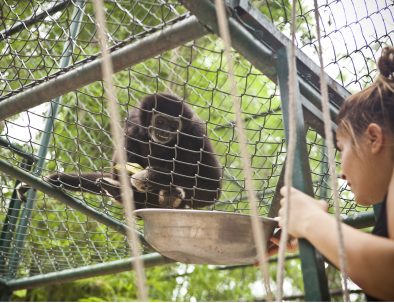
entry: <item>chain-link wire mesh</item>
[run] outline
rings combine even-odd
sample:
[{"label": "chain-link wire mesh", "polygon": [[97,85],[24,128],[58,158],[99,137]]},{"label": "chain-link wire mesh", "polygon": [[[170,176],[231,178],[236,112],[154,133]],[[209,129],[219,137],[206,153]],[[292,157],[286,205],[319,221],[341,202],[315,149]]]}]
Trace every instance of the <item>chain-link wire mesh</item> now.
[{"label": "chain-link wire mesh", "polygon": [[[118,98],[124,118],[131,109],[139,106],[140,100],[146,95],[159,92],[171,92],[186,101],[204,122],[215,153],[223,169],[221,194],[216,204],[208,208],[227,212],[248,213],[243,173],[240,161],[238,140],[235,134],[229,84],[221,41],[216,35],[208,34],[125,69],[113,75]],[[92,3],[81,1],[33,1],[25,2],[4,0],[1,5],[0,44],[0,102],[81,66],[97,58],[99,49],[97,39]],[[124,258],[129,256],[124,236],[40,192],[35,197],[32,212],[18,266],[12,267],[10,262],[17,239],[12,233],[19,219],[21,204],[12,197],[16,182],[5,174],[0,174],[0,222],[4,222],[0,261],[0,277],[5,279],[18,278],[75,268]],[[113,151],[102,81],[98,81],[72,91],[56,101],[59,107],[52,132],[46,134],[43,126],[48,118],[47,111],[51,105],[46,103],[0,122],[1,160],[31,172],[29,157],[37,155],[44,135],[48,135],[50,140],[41,177],[54,172],[110,172]],[[394,36],[393,3],[381,0],[367,1],[346,0],[342,1],[319,1],[322,30],[322,41],[327,73],[350,92],[357,91],[372,82],[376,72],[375,62],[383,45],[392,45]],[[278,86],[253,66],[239,53],[234,51],[236,78],[244,115],[255,188],[259,201],[260,215],[267,215],[275,193],[286,155],[286,148],[282,113]],[[104,2],[108,28],[108,40],[113,51],[137,41],[188,17],[188,11],[176,1],[129,1],[116,0]],[[328,184],[326,152],[323,138],[310,127],[306,135],[313,183],[316,196],[331,201],[331,190]],[[312,3],[300,0],[297,21],[297,45],[313,61],[317,62],[315,29]],[[289,1],[253,1],[254,5],[285,35],[289,36]],[[123,222],[121,206],[107,197],[79,191],[64,191],[102,213]],[[341,208],[342,214],[351,214],[366,210],[353,202],[353,196],[344,183],[340,183]],[[74,8],[84,6],[78,34],[74,39],[70,34]],[[65,43],[72,43],[72,53],[70,65],[65,67],[61,64]]]}]

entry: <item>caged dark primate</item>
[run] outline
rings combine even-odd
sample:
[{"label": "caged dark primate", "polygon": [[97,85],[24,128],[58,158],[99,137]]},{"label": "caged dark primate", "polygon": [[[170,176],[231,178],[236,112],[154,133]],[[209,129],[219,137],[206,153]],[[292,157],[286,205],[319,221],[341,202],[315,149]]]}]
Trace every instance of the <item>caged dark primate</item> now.
[{"label": "caged dark primate", "polygon": [[[129,176],[131,182],[136,208],[152,207],[173,208],[197,208],[211,205],[219,198],[221,183],[222,170],[209,140],[205,135],[205,125],[187,104],[174,95],[160,93],[146,96],[141,103],[140,108],[134,108],[128,115],[125,125],[125,141],[127,152],[127,162],[137,163],[144,169]],[[120,183],[117,168],[117,160],[114,155],[112,166],[112,173],[85,173],[79,174],[57,173],[50,175],[45,178],[51,184],[75,191],[82,190],[88,192],[107,195],[121,203]]]}]

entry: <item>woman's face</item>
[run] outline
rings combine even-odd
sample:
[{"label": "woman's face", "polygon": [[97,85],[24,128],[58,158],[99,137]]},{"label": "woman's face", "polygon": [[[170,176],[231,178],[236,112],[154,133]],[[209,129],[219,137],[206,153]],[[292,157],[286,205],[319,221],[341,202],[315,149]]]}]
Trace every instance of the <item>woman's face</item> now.
[{"label": "woman's face", "polygon": [[354,144],[351,135],[346,131],[340,128],[337,133],[337,145],[341,153],[341,162],[342,176],[347,182],[355,196],[356,202],[362,205],[371,205],[382,202],[387,192],[392,170],[392,157],[389,149],[384,145],[378,151],[374,147],[373,137],[366,133],[357,139],[357,145]]}]

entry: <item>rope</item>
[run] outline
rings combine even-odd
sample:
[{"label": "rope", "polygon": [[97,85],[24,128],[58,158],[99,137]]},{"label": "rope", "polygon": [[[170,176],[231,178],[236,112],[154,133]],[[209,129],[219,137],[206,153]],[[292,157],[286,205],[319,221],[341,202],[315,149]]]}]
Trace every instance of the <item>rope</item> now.
[{"label": "rope", "polygon": [[113,69],[109,54],[106,35],[107,31],[104,13],[104,4],[102,0],[93,0],[94,8],[97,25],[98,36],[102,53],[102,66],[104,82],[104,90],[108,101],[108,108],[111,119],[111,132],[114,139],[114,146],[118,161],[121,167],[120,171],[121,191],[127,227],[127,239],[131,252],[135,259],[134,268],[135,268],[138,292],[138,299],[141,301],[146,301],[148,300],[145,284],[144,265],[141,259],[139,250],[141,245],[135,228],[136,224],[133,212],[135,208],[133,198],[133,194],[130,188],[128,175],[126,169],[126,156],[125,147],[122,134],[123,130],[119,122],[121,118],[117,106],[114,86],[112,80]]},{"label": "rope", "polygon": [[237,89],[234,74],[234,63],[231,54],[231,41],[227,19],[223,0],[215,0],[220,35],[224,44],[224,51],[228,66],[228,72],[230,84],[232,100],[234,105],[234,109],[236,116],[236,129],[240,144],[241,157],[245,175],[245,186],[252,214],[251,219],[253,235],[256,246],[257,254],[259,265],[263,278],[263,282],[267,295],[267,301],[272,301],[272,292],[270,286],[269,280],[268,262],[266,242],[263,226],[259,220],[256,195],[253,189],[252,172],[250,164],[251,160],[247,148],[247,142],[244,123],[242,119],[241,106],[240,98],[237,97]]},{"label": "rope", "polygon": [[284,183],[287,189],[287,194],[285,199],[283,224],[279,246],[277,274],[277,286],[276,301],[282,301],[283,295],[284,265],[288,239],[288,221],[290,210],[290,204],[292,181],[293,169],[297,136],[296,129],[296,118],[295,114],[296,94],[297,81],[296,66],[296,47],[295,43],[296,21],[296,0],[293,0],[292,5],[291,22],[291,38],[292,36],[289,60],[289,105],[289,133],[286,163]]},{"label": "rope", "polygon": [[331,179],[331,187],[333,190],[333,197],[335,209],[336,226],[338,235],[339,246],[338,250],[339,258],[339,266],[342,277],[343,297],[343,301],[349,301],[349,292],[347,284],[346,264],[346,257],[344,243],[344,237],[341,222],[339,203],[339,197],[337,189],[338,187],[335,166],[335,161],[333,137],[331,129],[331,122],[329,110],[329,104],[328,91],[325,76],[323,60],[323,55],[321,42],[321,38],[317,0],[314,0],[315,17],[318,46],[318,52],[320,68],[320,88],[322,96],[322,104],[324,124],[324,128],[328,152],[329,172]]}]

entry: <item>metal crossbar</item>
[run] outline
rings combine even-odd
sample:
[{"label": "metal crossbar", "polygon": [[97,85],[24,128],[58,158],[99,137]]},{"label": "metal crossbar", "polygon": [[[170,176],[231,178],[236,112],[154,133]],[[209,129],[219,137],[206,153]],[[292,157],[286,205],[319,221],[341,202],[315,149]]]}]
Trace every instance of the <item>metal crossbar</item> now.
[{"label": "metal crossbar", "polygon": [[[99,53],[92,1],[61,1],[17,3],[7,0],[1,4],[0,45],[0,208],[1,235],[0,242],[0,286],[4,289],[23,289],[29,282],[51,284],[51,276],[62,273],[70,280],[79,278],[82,271],[102,274],[100,264],[109,269],[118,260],[130,260],[124,233],[124,221],[121,206],[102,195],[95,195],[82,191],[71,192],[48,185],[42,177],[55,172],[111,172],[112,138],[109,131],[109,117],[104,105]],[[239,143],[235,133],[226,62],[223,55],[223,46],[218,36],[216,13],[212,1],[137,1],[111,0],[104,3],[112,61],[115,69],[114,82],[123,119],[130,110],[139,107],[140,101],[146,95],[159,92],[168,92],[180,96],[204,122],[207,135],[223,170],[220,200],[208,209],[249,214],[240,156]],[[235,64],[234,72],[243,114],[260,215],[273,216],[278,207],[279,193],[287,151],[280,90],[276,65],[278,50],[289,46],[289,6],[286,1],[250,2],[246,0],[227,1]],[[336,129],[335,118],[343,99],[371,82],[376,74],[374,63],[382,46],[394,44],[394,4],[381,1],[342,0],[319,3],[332,122],[332,131]],[[320,101],[313,9],[309,4],[299,1],[297,47],[297,68],[305,131],[307,160],[314,195],[331,203],[331,189],[327,181],[328,170]],[[374,223],[370,210],[356,205],[346,183],[340,183],[341,213],[349,218],[357,217],[354,225],[364,227]],[[29,205],[19,200],[15,191],[21,180],[37,189],[36,194],[31,190]],[[82,11],[80,22],[72,16],[77,7]],[[17,230],[27,213],[25,228]],[[143,233],[143,222],[139,221],[139,233]],[[114,265],[113,272],[124,270]],[[61,64],[68,55],[70,62]],[[145,253],[150,253],[152,249],[146,246]],[[45,128],[47,122],[54,127]],[[72,35],[73,26],[78,30]]]}]

